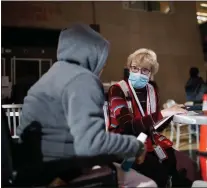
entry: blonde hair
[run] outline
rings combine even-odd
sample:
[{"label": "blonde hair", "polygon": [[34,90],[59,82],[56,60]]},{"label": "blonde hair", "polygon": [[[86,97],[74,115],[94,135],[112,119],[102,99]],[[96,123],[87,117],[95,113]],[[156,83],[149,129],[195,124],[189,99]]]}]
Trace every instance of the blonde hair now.
[{"label": "blonde hair", "polygon": [[130,55],[129,56],[127,60],[127,67],[130,68],[130,67],[133,62],[137,64],[138,65],[147,65],[151,67],[151,71],[152,75],[155,75],[158,71],[159,67],[159,63],[157,61],[157,56],[155,52],[149,49],[142,48],[142,49],[137,50],[133,53]]}]

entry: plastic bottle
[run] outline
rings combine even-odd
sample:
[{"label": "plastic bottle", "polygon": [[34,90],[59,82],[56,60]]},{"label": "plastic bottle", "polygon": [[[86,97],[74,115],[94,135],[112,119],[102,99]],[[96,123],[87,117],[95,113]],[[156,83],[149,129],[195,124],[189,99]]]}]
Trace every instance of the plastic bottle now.
[{"label": "plastic bottle", "polygon": [[[121,165],[121,168],[125,171],[129,171],[133,164],[136,158],[137,157],[132,157],[124,159]],[[144,144],[147,138],[147,135],[143,133],[140,133],[138,137],[137,136],[137,140],[138,140]]]},{"label": "plastic bottle", "polygon": [[207,115],[207,94],[204,94],[203,97],[203,101],[202,110],[205,115]]}]

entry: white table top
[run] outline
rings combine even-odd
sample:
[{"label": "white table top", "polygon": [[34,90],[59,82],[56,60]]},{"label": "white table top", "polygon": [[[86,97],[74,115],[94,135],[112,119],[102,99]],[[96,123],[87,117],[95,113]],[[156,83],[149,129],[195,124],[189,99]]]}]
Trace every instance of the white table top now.
[{"label": "white table top", "polygon": [[188,124],[196,124],[200,125],[202,124],[207,125],[207,116],[202,114],[197,114],[195,115],[174,115],[173,120],[175,123]]}]

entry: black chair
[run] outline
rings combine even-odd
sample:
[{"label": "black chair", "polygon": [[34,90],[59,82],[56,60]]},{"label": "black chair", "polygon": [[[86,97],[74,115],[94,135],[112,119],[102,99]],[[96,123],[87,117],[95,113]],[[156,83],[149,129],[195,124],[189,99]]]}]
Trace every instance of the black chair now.
[{"label": "black chair", "polygon": [[[49,162],[37,161],[33,161],[33,159],[25,160],[24,155],[27,156],[26,152],[20,144],[14,143],[11,137],[8,125],[6,116],[2,108],[1,130],[2,146],[2,185],[5,187],[9,186],[10,187],[25,186],[29,187],[40,186],[48,186],[55,178],[60,177],[64,174],[67,175],[68,181],[67,187],[117,187],[117,177],[115,167],[112,165],[107,165],[112,163],[110,162],[116,160],[116,156],[99,156],[88,158],[90,157],[76,157],[68,159],[54,160]],[[74,175],[74,170],[78,167],[76,166],[90,169],[92,170],[86,172],[88,173],[83,173],[80,171]],[[103,166],[95,171],[90,168],[95,165]]]}]

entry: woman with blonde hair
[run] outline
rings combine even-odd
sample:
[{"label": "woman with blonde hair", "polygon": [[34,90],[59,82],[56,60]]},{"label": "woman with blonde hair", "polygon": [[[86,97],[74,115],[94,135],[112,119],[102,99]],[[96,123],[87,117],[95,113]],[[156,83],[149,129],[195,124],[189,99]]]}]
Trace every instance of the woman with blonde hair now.
[{"label": "woman with blonde hair", "polygon": [[[110,121],[108,130],[112,132],[137,136],[141,132],[147,133],[149,137],[146,143],[147,152],[145,160],[142,164],[134,164],[134,169],[147,176],[153,179],[158,185],[160,187],[166,186],[167,182],[172,182],[172,186],[190,186],[195,179],[193,162],[187,157],[172,148],[173,143],[155,130],[153,125],[164,117],[166,117],[180,113],[186,113],[187,111],[182,108],[182,105],[175,105],[168,109],[160,110],[157,89],[149,82],[159,70],[159,64],[157,61],[157,55],[152,50],[142,48],[129,55],[127,62],[127,68],[129,69],[129,73],[128,77],[114,85],[110,88],[108,93],[109,105],[109,113]],[[181,166],[177,169],[178,163],[176,159],[177,155],[179,155],[179,160],[184,158],[185,162],[181,162]]]}]

